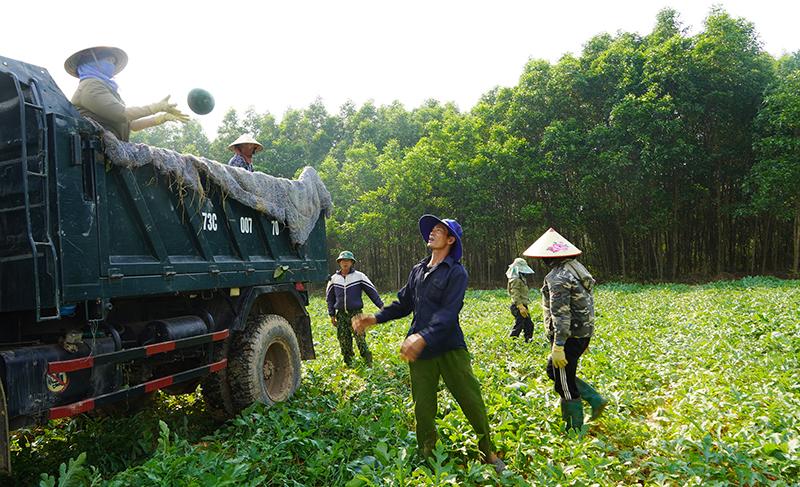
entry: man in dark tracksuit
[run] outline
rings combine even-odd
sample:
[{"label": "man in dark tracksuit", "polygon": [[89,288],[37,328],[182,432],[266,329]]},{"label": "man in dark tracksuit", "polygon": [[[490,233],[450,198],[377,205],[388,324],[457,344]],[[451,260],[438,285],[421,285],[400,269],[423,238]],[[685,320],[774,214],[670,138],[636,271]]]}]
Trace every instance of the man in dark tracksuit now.
[{"label": "man in dark tracksuit", "polygon": [[[326,298],[329,315],[333,324],[337,330],[337,336],[345,364],[351,367],[354,354],[353,349],[353,332],[351,322],[352,318],[361,313],[363,307],[362,296],[362,291],[368,295],[377,308],[382,309],[384,305],[375,287],[368,277],[363,273],[354,269],[355,259],[353,253],[349,251],[342,251],[336,260],[341,269],[333,274],[329,280],[326,292]],[[361,356],[368,366],[372,366],[372,355],[368,348],[364,333],[356,333],[355,340]]]},{"label": "man in dark tracksuit", "polygon": [[551,355],[547,365],[547,374],[554,382],[554,388],[561,397],[561,410],[566,430],[580,430],[584,422],[582,399],[587,401],[592,408],[591,421],[600,416],[608,401],[597,393],[592,386],[576,377],[578,361],[588,346],[594,330],[594,307],[592,291],[595,281],[586,268],[574,258],[582,252],[551,228],[524,252],[525,256],[541,258],[551,269],[544,279],[542,291],[545,324],[552,346]]},{"label": "man in dark tracksuit", "polygon": [[372,325],[404,317],[413,312],[412,324],[400,349],[401,358],[409,362],[413,400],[415,409],[417,442],[423,456],[430,456],[437,440],[435,421],[437,410],[437,393],[441,376],[477,434],[479,447],[484,461],[494,465],[498,473],[506,467],[497,456],[492,443],[488,419],[479,384],[472,371],[471,360],[459,321],[459,313],[463,305],[468,276],[460,261],[462,253],[460,225],[454,220],[438,218],[432,215],[423,215],[419,222],[420,231],[432,253],[412,269],[406,285],[398,292],[397,300],[375,315],[363,315],[353,320],[354,330],[361,331]]}]

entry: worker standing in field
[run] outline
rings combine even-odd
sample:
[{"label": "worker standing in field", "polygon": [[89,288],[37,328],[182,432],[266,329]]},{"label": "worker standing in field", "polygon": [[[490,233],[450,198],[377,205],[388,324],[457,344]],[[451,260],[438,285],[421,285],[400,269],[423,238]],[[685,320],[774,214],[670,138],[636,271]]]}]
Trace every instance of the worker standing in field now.
[{"label": "worker standing in field", "polygon": [[523,258],[516,258],[508,268],[506,274],[508,280],[507,289],[512,301],[510,308],[512,315],[515,319],[515,324],[510,335],[512,337],[518,337],[522,331],[524,335],[525,342],[531,342],[533,334],[533,326],[529,311],[529,289],[526,280],[529,276],[533,276],[534,272],[528,265]]},{"label": "worker standing in field", "polygon": [[542,292],[545,325],[552,347],[547,366],[547,374],[554,383],[554,388],[561,398],[561,412],[567,431],[580,430],[584,422],[582,399],[588,402],[592,410],[590,421],[598,418],[608,403],[592,386],[576,377],[579,359],[588,346],[594,330],[594,305],[592,293],[595,281],[587,269],[574,258],[583,253],[551,227],[522,254],[528,257],[541,258],[550,269],[544,280]]},{"label": "worker standing in field", "polygon": [[[375,287],[368,277],[363,273],[354,269],[356,260],[352,252],[345,250],[340,253],[337,260],[340,269],[330,277],[326,291],[326,298],[329,315],[333,324],[337,330],[337,336],[345,364],[350,367],[354,356],[353,347],[353,331],[351,323],[352,318],[362,312],[363,305],[362,298],[362,291],[368,295],[377,308],[382,309],[384,305]],[[372,355],[366,342],[365,333],[356,331],[355,336],[356,344],[360,354],[368,366],[372,366]]]},{"label": "worker standing in field", "polygon": [[118,92],[118,86],[113,77],[124,69],[128,61],[128,56],[121,48],[98,46],[76,52],[65,61],[64,67],[69,74],[81,79],[71,101],[82,115],[92,119],[111,132],[121,141],[129,141],[130,131],[137,131],[170,121],[187,122],[189,117],[176,108],[176,104],[169,101],[169,96],[156,103],[140,107],[127,107]]},{"label": "worker standing in field", "polygon": [[370,326],[407,316],[414,312],[410,328],[400,350],[400,357],[409,363],[411,385],[415,411],[417,442],[423,456],[430,457],[437,440],[435,421],[437,411],[437,393],[441,377],[478,436],[478,445],[484,462],[493,464],[498,473],[506,468],[494,450],[485,406],[479,384],[472,371],[471,360],[459,321],[459,314],[463,304],[469,276],[460,261],[462,254],[462,228],[456,220],[442,219],[432,215],[423,215],[419,221],[419,230],[432,253],[412,268],[406,284],[398,293],[397,300],[375,315],[361,315],[352,320],[355,331],[363,331]]}]

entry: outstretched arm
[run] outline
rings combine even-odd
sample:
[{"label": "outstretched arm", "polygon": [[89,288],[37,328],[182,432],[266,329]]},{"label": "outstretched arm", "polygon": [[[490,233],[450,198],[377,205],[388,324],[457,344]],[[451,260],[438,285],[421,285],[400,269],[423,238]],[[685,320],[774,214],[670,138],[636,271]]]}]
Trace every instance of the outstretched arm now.
[{"label": "outstretched arm", "polygon": [[153,117],[141,118],[130,122],[130,127],[132,131],[137,131],[162,124],[169,121],[177,121],[183,123],[188,122],[189,117],[185,115],[177,115],[170,113],[162,113]]},{"label": "outstretched arm", "polygon": [[389,305],[384,307],[376,314],[365,314],[359,315],[353,318],[352,322],[354,330],[359,333],[363,333],[368,327],[377,324],[408,316],[413,310],[413,296],[414,292],[413,275],[413,269],[406,284],[397,294],[398,299]]},{"label": "outstretched arm", "polygon": [[166,114],[171,114],[176,116],[175,120],[184,121],[188,120],[188,116],[176,108],[178,104],[169,102],[169,95],[158,102],[139,107],[129,107],[125,109],[125,115],[128,121],[132,122],[148,116],[157,114],[163,112]]}]

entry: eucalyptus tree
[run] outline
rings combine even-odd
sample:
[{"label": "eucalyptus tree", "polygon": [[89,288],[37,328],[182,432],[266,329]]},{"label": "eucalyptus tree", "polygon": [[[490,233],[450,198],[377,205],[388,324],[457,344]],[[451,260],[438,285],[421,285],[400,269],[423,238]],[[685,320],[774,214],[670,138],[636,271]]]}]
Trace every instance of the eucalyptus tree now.
[{"label": "eucalyptus tree", "polygon": [[[779,70],[781,74],[768,90],[762,107],[755,122],[756,136],[753,144],[758,160],[753,166],[746,184],[752,190],[752,204],[755,209],[781,220],[792,222],[791,273],[797,277],[800,260],[800,112],[800,66],[793,68]],[[800,57],[796,55],[795,59],[787,59],[782,67]],[[777,241],[772,246],[779,245]]]}]

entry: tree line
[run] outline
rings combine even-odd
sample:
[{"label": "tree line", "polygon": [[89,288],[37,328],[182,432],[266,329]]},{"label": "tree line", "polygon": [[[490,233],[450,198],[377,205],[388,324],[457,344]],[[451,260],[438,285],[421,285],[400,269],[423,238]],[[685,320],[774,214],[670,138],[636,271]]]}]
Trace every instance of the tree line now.
[{"label": "tree line", "polygon": [[469,112],[433,99],[410,111],[398,102],[387,105],[345,103],[337,113],[329,113],[319,98],[305,109],[289,109],[280,120],[269,113],[227,111],[213,142],[207,138],[195,120],[184,126],[166,125],[137,134],[133,140],[202,155],[224,163],[231,155],[226,146],[243,132],[252,132],[265,148],[254,157],[257,169],[280,177],[294,177],[304,165],[316,167],[337,205],[327,225],[331,261],[342,248],[352,250],[375,282],[394,289],[404,284],[408,269],[426,253],[415,223],[423,212],[456,218],[464,226],[464,261],[474,286],[502,285],[506,266],[551,225],[585,252],[582,259],[600,279],[657,280],[708,279],[727,275],[756,274],[798,275],[800,239],[800,51],[776,59],[763,50],[753,24],[714,7],[698,33],[690,35],[673,9],[661,10],[649,35],[624,32],[597,35],[586,42],[580,55],[566,54],[556,63],[531,58],[524,66],[517,85],[489,90]]}]

